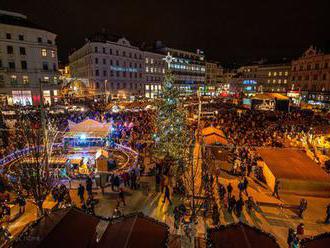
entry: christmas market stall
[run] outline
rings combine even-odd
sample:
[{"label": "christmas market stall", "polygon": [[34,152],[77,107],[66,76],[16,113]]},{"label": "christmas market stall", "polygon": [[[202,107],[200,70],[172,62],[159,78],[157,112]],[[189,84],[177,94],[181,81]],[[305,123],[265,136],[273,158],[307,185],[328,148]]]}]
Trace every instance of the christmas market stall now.
[{"label": "christmas market stall", "polygon": [[278,248],[280,247],[277,243],[274,237],[270,234],[264,232],[256,228],[243,223],[235,223],[237,224],[224,225],[214,228],[208,230],[207,235],[207,239],[208,247],[221,248],[257,248],[261,247],[274,248]]},{"label": "christmas market stall", "polygon": [[301,243],[301,247],[304,248],[328,248],[330,245],[330,234],[329,232],[327,233],[323,233],[318,235],[311,238],[303,239]]},{"label": "christmas market stall", "polygon": [[69,121],[69,131],[65,133],[64,139],[64,143],[65,147],[99,147],[97,146],[103,147],[106,142],[106,140],[109,135],[111,131],[111,123],[102,123],[91,119],[87,119],[79,123],[76,123]]}]

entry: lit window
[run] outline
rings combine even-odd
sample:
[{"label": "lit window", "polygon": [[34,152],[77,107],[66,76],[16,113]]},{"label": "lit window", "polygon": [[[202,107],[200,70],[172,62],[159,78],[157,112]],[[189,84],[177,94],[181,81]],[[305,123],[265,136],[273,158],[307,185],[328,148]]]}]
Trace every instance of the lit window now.
[{"label": "lit window", "polygon": [[287,84],[287,79],[284,79],[284,84]]},{"label": "lit window", "polygon": [[55,51],[52,50],[51,53],[51,57],[54,58],[55,58]]},{"label": "lit window", "polygon": [[44,76],[44,81],[47,82],[49,81],[49,77],[48,76]]},{"label": "lit window", "polygon": [[149,63],[149,59],[147,58],[145,58],[145,63]]},{"label": "lit window", "polygon": [[279,72],[279,76],[282,76],[282,72]]},{"label": "lit window", "polygon": [[274,85],[276,82],[276,80],[274,78],[273,81]]},{"label": "lit window", "polygon": [[279,78],[278,83],[281,84],[281,79],[280,80]]},{"label": "lit window", "polygon": [[150,68],[150,69],[151,74],[152,73],[154,72],[153,67]]},{"label": "lit window", "polygon": [[163,67],[162,71],[163,75],[165,73],[165,69]]},{"label": "lit window", "polygon": [[277,72],[274,72],[274,76],[277,76]]},{"label": "lit window", "polygon": [[285,76],[288,76],[288,71],[285,71]]},{"label": "lit window", "polygon": [[269,78],[271,76],[271,72],[269,72],[268,74]]},{"label": "lit window", "polygon": [[146,85],[146,90],[149,90],[149,85]]},{"label": "lit window", "polygon": [[152,65],[154,61],[151,57],[150,62]]},{"label": "lit window", "polygon": [[11,75],[11,83],[16,83],[17,81],[17,76],[15,75]]},{"label": "lit window", "polygon": [[267,82],[270,83],[270,79],[268,79]]},{"label": "lit window", "polygon": [[29,77],[27,76],[23,76],[23,84],[28,84],[29,82]]},{"label": "lit window", "polygon": [[149,67],[147,65],[146,70],[146,72],[149,72]]},{"label": "lit window", "polygon": [[42,49],[41,52],[42,56],[45,57],[47,56],[47,50],[46,49]]}]

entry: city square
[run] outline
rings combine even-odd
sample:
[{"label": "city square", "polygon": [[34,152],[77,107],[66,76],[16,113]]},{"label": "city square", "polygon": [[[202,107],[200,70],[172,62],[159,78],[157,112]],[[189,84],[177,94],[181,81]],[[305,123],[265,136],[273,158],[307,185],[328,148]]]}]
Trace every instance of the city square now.
[{"label": "city square", "polygon": [[[148,36],[140,36],[143,29],[140,24],[148,25],[144,16],[140,16],[133,31],[127,28],[124,21],[114,29],[116,19],[102,17],[104,26],[87,23],[90,5],[81,3],[79,15],[67,17],[61,11],[77,4],[58,1],[51,15],[59,15],[55,24],[39,10],[38,2],[19,5],[18,1],[6,2],[0,12],[0,247],[170,247],[193,247],[245,248],[264,247],[317,248],[330,247],[330,51],[329,34],[323,26],[330,7],[326,2],[312,8],[319,8],[318,25],[305,19],[303,24],[310,27],[310,34],[298,39],[299,30],[287,35],[300,42],[293,48],[289,41],[275,40],[263,47],[253,40],[253,32],[249,37],[250,46],[240,45],[234,40],[231,49],[224,43],[221,49],[211,42],[212,31],[217,42],[226,42],[205,24],[207,37],[189,36],[191,29],[176,31],[171,17],[166,26],[162,21],[163,37],[150,26]],[[224,7],[235,9],[235,3],[210,3],[206,8],[211,12]],[[119,15],[113,3],[103,3],[96,7],[99,13],[105,13],[106,8],[114,7],[112,14]],[[127,8],[130,23],[136,21],[129,12],[145,8],[123,4]],[[306,17],[307,4],[301,3],[295,15]],[[251,19],[249,25],[275,25],[271,19],[264,23]],[[231,23],[232,29],[247,19],[238,19]],[[181,15],[172,15],[179,23],[186,21]],[[294,17],[284,17],[293,22],[299,23]],[[167,13],[159,13],[162,18],[168,18]],[[253,30],[259,38],[261,31]],[[210,14],[208,18],[221,18]]]}]

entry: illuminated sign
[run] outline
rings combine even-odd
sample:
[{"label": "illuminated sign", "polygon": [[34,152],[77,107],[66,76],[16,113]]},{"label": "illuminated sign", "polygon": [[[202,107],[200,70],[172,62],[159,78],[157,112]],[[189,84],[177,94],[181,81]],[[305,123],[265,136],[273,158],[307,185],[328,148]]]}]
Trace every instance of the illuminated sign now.
[{"label": "illuminated sign", "polygon": [[255,85],[258,83],[254,80],[244,80],[243,83],[243,85]]},{"label": "illuminated sign", "polygon": [[115,71],[130,72],[138,72],[138,69],[134,68],[130,68],[115,66],[111,66],[111,70]]}]

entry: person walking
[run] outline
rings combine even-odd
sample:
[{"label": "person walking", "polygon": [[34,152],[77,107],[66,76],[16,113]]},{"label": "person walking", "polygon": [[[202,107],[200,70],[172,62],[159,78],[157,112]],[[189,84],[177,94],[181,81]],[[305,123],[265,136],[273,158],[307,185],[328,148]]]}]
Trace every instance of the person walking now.
[{"label": "person walking", "polygon": [[243,186],[244,192],[246,195],[247,197],[248,195],[247,189],[249,184],[247,177],[244,177],[243,184],[244,188]]},{"label": "person walking", "polygon": [[330,205],[329,203],[326,209],[326,217],[325,222],[326,224],[330,224]]},{"label": "person walking", "polygon": [[20,194],[19,194],[17,198],[17,202],[19,206],[19,213],[22,214],[25,212],[26,201],[24,197]]},{"label": "person walking", "polygon": [[244,202],[241,196],[238,201],[236,203],[236,214],[238,218],[240,218],[243,210]]},{"label": "person walking", "polygon": [[93,183],[91,178],[89,177],[87,177],[86,182],[86,190],[88,194],[89,197],[93,196],[92,195],[92,187]]},{"label": "person walking", "polygon": [[280,181],[277,179],[276,179],[274,187],[274,191],[272,195],[278,198],[279,199],[280,199],[279,195]]},{"label": "person walking", "polygon": [[228,199],[228,201],[231,197],[231,195],[233,188],[230,182],[227,187]]},{"label": "person walking", "polygon": [[83,185],[81,184],[80,183],[78,189],[77,193],[79,197],[81,202],[84,202],[84,195],[85,189]]},{"label": "person walking", "polygon": [[303,214],[304,212],[307,208],[307,200],[303,198],[302,198],[300,202],[299,209],[298,207],[299,213],[299,217],[302,218],[303,218]]},{"label": "person walking", "polygon": [[165,203],[166,198],[169,202],[171,206],[172,204],[172,203],[170,199],[170,190],[167,184],[166,186],[165,184],[164,189],[164,196],[163,203]]},{"label": "person walking", "polygon": [[121,201],[125,207],[126,206],[125,197],[124,196],[124,192],[122,188],[119,189],[118,200],[117,207],[119,207],[120,203]]}]

